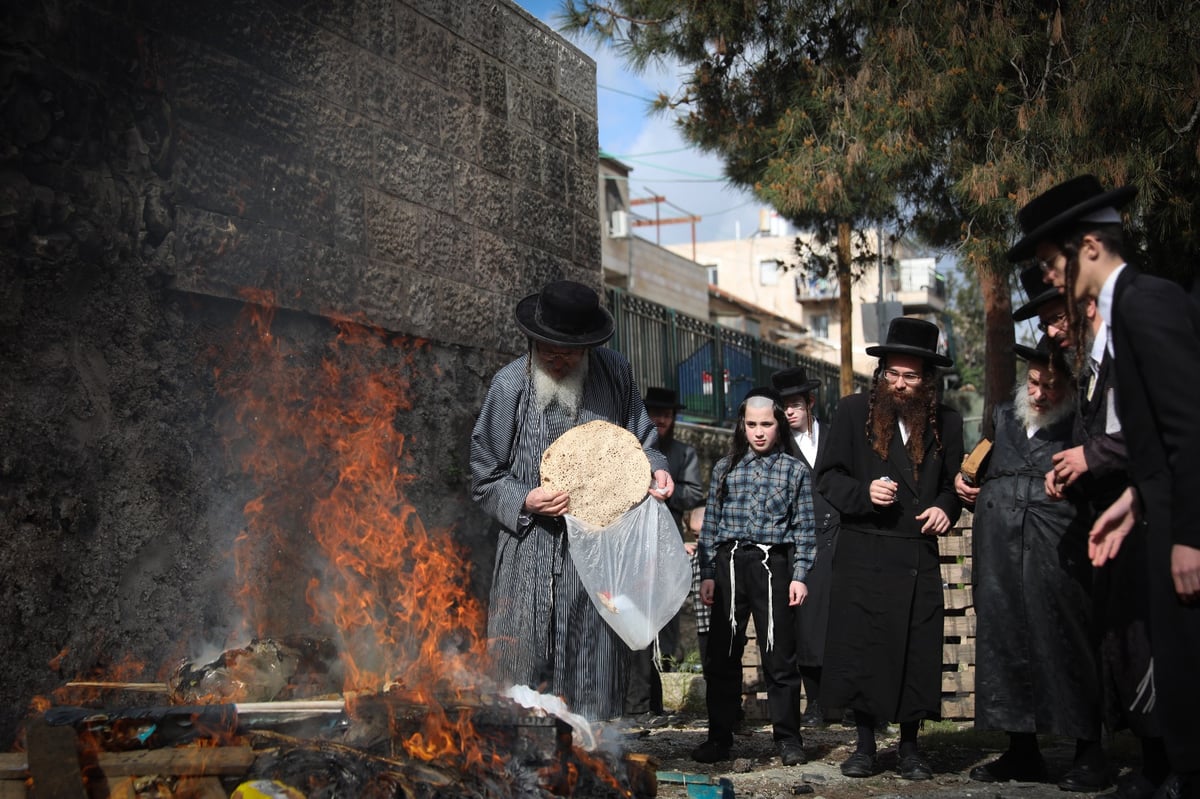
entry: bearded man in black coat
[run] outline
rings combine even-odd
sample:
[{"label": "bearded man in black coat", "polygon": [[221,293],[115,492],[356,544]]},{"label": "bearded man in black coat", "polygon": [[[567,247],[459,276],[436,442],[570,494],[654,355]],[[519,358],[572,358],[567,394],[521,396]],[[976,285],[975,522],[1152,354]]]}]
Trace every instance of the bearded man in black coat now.
[{"label": "bearded man in black coat", "polygon": [[876,721],[900,722],[899,771],[903,779],[930,779],[933,771],[916,746],[920,721],[941,716],[941,670],[944,609],[937,537],[949,530],[962,511],[953,483],[963,456],[962,417],[937,401],[937,369],[953,363],[938,351],[939,329],[928,321],[903,317],[892,320],[885,344],[867,348],[868,354],[881,356],[870,393],[850,395],[840,400],[825,456],[819,461],[819,493],[841,513],[842,527],[834,555],[831,606],[822,679],[821,705],[853,710],[858,738],[855,751],[840,767],[845,776],[870,777],[876,769]]}]

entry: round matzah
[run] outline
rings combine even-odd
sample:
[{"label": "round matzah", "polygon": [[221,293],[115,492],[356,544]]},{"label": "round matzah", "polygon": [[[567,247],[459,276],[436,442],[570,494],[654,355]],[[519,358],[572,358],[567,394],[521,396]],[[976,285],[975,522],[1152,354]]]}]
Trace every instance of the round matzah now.
[{"label": "round matzah", "polygon": [[637,438],[626,429],[602,420],[596,420],[571,429],[558,438],[543,454],[541,468],[542,486],[548,489],[567,492],[570,498],[568,513],[592,525],[607,526],[646,497],[651,477],[650,464]]}]

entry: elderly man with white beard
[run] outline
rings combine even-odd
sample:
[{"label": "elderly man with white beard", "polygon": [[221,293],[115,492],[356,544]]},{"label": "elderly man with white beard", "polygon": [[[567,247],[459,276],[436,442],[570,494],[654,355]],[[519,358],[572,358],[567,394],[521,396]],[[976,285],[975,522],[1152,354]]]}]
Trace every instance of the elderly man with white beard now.
[{"label": "elderly man with white beard", "polygon": [[994,409],[995,439],[981,487],[969,486],[960,473],[955,488],[964,503],[975,508],[973,539],[974,600],[977,614],[975,727],[1008,732],[1009,748],[1000,758],[972,769],[971,779],[987,782],[1022,781],[1041,782],[1048,776],[1035,736],[1043,734],[1076,738],[1074,764],[1059,780],[1060,789],[1096,792],[1108,783],[1106,763],[1100,744],[1101,712],[1099,674],[1092,632],[1091,566],[1087,551],[1087,532],[1091,523],[1086,497],[1069,488],[1063,501],[1047,497],[1044,480],[1056,454],[1071,446],[1075,408],[1073,383],[1057,343],[1044,335],[1036,349],[1017,344],[1016,353],[1028,362],[1026,379],[1016,387],[1013,400]]},{"label": "elderly man with white beard", "polygon": [[597,721],[621,716],[630,649],[602,619],[583,588],[568,550],[563,517],[570,509],[570,496],[541,487],[540,465],[543,452],[567,430],[594,420],[605,420],[629,430],[642,443],[653,472],[654,496],[664,500],[672,495],[674,486],[665,457],[655,449],[658,434],[645,409],[628,360],[602,345],[614,334],[614,320],[593,289],[573,281],[555,281],[517,303],[516,322],[529,339],[529,352],[496,372],[471,436],[472,497],[491,518],[498,537],[489,606],[488,633],[492,672],[498,679],[563,696],[574,711]]}]

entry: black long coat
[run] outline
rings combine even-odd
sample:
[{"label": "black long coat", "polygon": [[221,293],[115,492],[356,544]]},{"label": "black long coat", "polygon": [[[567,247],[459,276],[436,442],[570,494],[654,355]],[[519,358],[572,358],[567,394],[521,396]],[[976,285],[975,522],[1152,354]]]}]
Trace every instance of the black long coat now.
[{"label": "black long coat", "polygon": [[1100,737],[1100,685],[1092,634],[1091,564],[1087,556],[1087,537],[1091,512],[1081,496],[1060,501],[1048,499],[1044,487],[1045,474],[1052,468],[1052,455],[1071,446],[1072,416],[1029,437],[1009,402],[994,409],[995,432],[993,448],[975,508],[973,539],[974,600],[977,612],[975,725],[977,729],[1049,734],[1094,740]]},{"label": "black long coat", "polygon": [[[943,630],[943,601],[937,537],[921,534],[915,515],[936,504],[955,524],[962,510],[952,482],[963,456],[962,418],[955,410],[939,404],[936,423],[940,432],[940,449],[929,434],[918,478],[897,428],[886,459],[878,457],[865,437],[869,395],[855,394],[841,399],[825,459],[819,465],[818,491],[842,514],[833,566],[833,586],[822,683],[821,705],[865,711],[880,719],[903,722],[939,716]],[[876,509],[869,499],[869,482],[886,474],[898,483],[896,503],[884,509]]]},{"label": "black long coat", "polygon": [[[1149,633],[1149,606],[1144,584],[1148,532],[1143,520],[1126,538],[1115,558],[1093,574],[1093,594],[1096,620],[1100,641],[1099,650],[1104,726],[1112,731],[1128,728],[1141,737],[1162,737],[1162,730],[1153,711],[1155,695],[1145,688],[1150,684],[1153,665]],[[1088,470],[1076,484],[1091,501],[1095,514],[1107,508],[1129,485],[1127,445],[1118,421],[1114,359],[1106,351],[1093,380],[1090,368],[1081,376],[1079,407],[1073,431],[1073,444],[1083,446]]]},{"label": "black long coat", "polygon": [[1129,452],[1131,478],[1141,498],[1148,530],[1146,585],[1148,596],[1157,706],[1168,755],[1177,770],[1195,769],[1200,760],[1200,664],[1200,604],[1183,605],[1175,594],[1170,568],[1171,548],[1176,543],[1200,549],[1200,415],[1196,409],[1195,389],[1200,371],[1200,310],[1178,285],[1126,267],[1116,280],[1111,320],[1117,383],[1118,411]]},{"label": "black long coat", "polygon": [[[814,516],[816,527],[816,554],[814,564],[807,574],[805,582],[808,592],[807,600],[795,610],[797,662],[801,667],[818,667],[823,664],[832,585],[832,565],[840,519],[836,508],[815,489],[813,493]],[[799,456],[815,475],[829,445],[832,426],[819,423],[816,464],[810,464],[801,452]]]}]

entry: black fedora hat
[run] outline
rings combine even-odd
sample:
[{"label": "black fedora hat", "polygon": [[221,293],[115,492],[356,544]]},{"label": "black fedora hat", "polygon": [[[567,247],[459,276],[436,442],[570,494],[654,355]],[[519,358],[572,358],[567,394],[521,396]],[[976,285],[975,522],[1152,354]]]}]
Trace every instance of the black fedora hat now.
[{"label": "black fedora hat", "polygon": [[771,376],[772,385],[781,397],[787,397],[792,395],[810,393],[821,385],[820,379],[808,379],[805,368],[801,365],[788,368],[774,372]]},{"label": "black fedora hat", "polygon": [[1013,350],[1016,355],[1026,361],[1044,363],[1050,363],[1052,359],[1061,358],[1061,351],[1056,343],[1048,335],[1042,335],[1035,348],[1019,343],[1014,345]]},{"label": "black fedora hat", "polygon": [[678,402],[676,390],[660,387],[649,387],[646,391],[644,402],[645,408],[659,408],[677,410],[682,410],[687,407],[683,404]]},{"label": "black fedora hat", "polygon": [[517,325],[531,338],[543,342],[566,347],[586,347],[599,345],[612,337],[614,330],[613,316],[600,305],[598,294],[590,287],[574,281],[561,280],[549,283],[538,293],[527,296],[517,304],[515,313]]},{"label": "black fedora hat", "polygon": [[1024,235],[1008,252],[1007,257],[1010,262],[1026,260],[1034,255],[1037,245],[1065,226],[1080,220],[1093,212],[1106,208],[1119,209],[1130,201],[1137,193],[1136,187],[1127,186],[1105,191],[1097,178],[1092,175],[1081,175],[1054,186],[1036,197],[1017,212],[1017,220]]},{"label": "black fedora hat", "polygon": [[931,362],[935,366],[947,367],[953,365],[951,359],[938,353],[937,349],[940,332],[939,328],[931,322],[911,317],[896,317],[890,322],[885,344],[866,347],[866,354],[873,356],[883,356],[889,354],[900,354],[916,356]]},{"label": "black fedora hat", "polygon": [[1020,272],[1020,282],[1029,300],[1012,314],[1014,321],[1022,321],[1036,316],[1041,307],[1055,300],[1065,300],[1064,295],[1055,287],[1045,283],[1042,269],[1039,265],[1035,264]]}]

